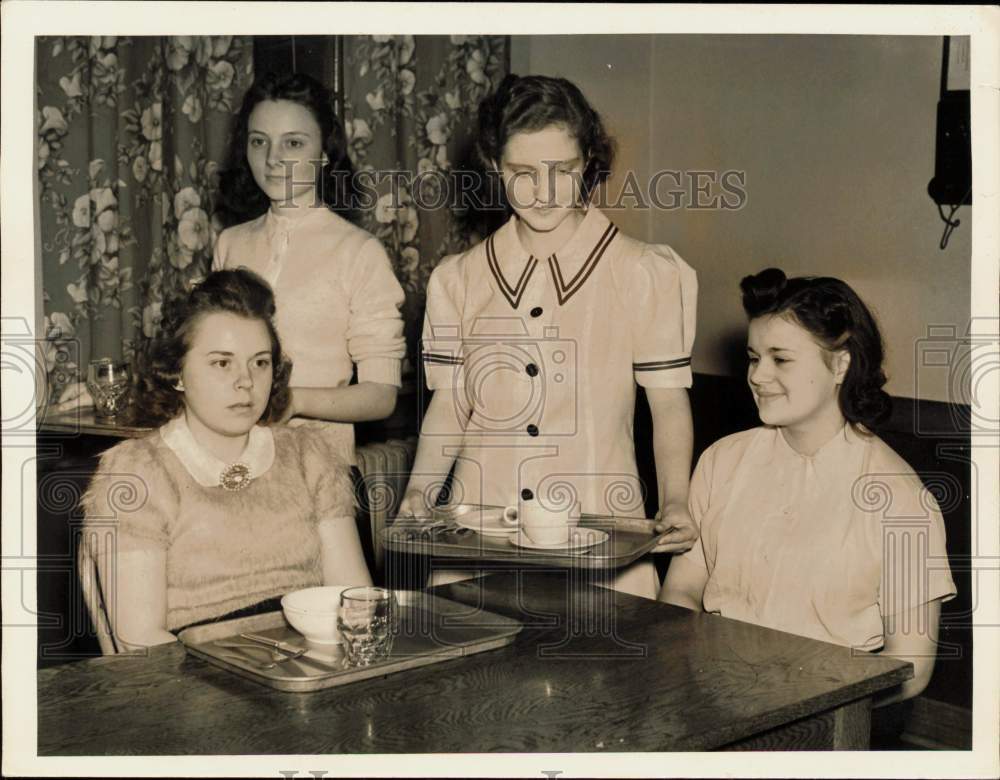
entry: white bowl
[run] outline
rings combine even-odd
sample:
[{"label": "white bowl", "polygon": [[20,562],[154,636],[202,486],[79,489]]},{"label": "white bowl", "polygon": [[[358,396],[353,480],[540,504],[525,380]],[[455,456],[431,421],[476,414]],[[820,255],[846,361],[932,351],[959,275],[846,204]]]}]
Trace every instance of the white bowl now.
[{"label": "white bowl", "polygon": [[280,601],[286,619],[290,625],[305,636],[310,642],[327,645],[340,644],[342,640],[337,625],[340,603],[340,596],[343,591],[354,586],[349,585],[311,587],[286,594]]}]

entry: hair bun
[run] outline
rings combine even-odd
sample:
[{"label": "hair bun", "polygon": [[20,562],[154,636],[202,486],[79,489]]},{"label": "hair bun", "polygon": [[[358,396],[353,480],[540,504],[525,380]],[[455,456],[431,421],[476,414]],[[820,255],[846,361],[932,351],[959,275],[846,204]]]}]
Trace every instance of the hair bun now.
[{"label": "hair bun", "polygon": [[746,312],[751,319],[772,307],[781,296],[788,284],[788,280],[784,272],[777,268],[768,268],[756,274],[744,277],[740,283],[743,299],[743,305]]}]

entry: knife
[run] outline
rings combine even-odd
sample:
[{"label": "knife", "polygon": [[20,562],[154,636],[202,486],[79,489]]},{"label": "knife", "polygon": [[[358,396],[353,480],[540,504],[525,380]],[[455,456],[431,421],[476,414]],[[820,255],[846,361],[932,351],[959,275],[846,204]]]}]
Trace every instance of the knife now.
[{"label": "knife", "polygon": [[289,643],[263,636],[249,633],[241,633],[239,637],[255,642],[266,645],[288,655],[302,656],[308,650]]},{"label": "knife", "polygon": [[603,524],[609,523],[620,529],[625,530],[653,534],[658,521],[637,517],[602,515],[598,515],[582,513],[581,520],[597,521]]}]

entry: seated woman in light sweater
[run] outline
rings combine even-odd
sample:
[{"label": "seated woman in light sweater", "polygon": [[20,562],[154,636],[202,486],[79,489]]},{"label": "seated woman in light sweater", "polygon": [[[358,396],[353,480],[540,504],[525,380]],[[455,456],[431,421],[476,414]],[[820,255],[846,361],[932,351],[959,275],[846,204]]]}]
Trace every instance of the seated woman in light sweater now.
[{"label": "seated woman in light sweater", "polygon": [[314,430],[267,425],[281,418],[287,405],[290,364],[284,357],[272,320],[275,308],[271,289],[253,272],[238,270],[213,272],[183,300],[164,305],[163,337],[151,344],[140,372],[139,411],[163,426],[146,438],[125,441],[105,452],[84,498],[86,543],[96,563],[116,644],[122,649],[174,641],[176,631],[196,623],[278,608],[278,598],[289,591],[318,584],[371,584],[355,525],[349,451],[332,461],[329,447]]}]

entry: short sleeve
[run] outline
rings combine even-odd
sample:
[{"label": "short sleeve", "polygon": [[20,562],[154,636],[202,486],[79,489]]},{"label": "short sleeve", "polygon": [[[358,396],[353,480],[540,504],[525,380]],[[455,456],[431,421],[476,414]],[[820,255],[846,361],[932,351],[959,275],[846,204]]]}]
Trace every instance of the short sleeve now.
[{"label": "short sleeve", "polygon": [[356,507],[349,455],[352,441],[341,435],[340,428],[332,428],[321,422],[307,423],[293,428],[285,428],[275,432],[282,440],[281,447],[289,446],[297,448],[308,493],[313,499],[314,515],[317,522],[329,517],[354,516]]},{"label": "short sleeve", "polygon": [[711,479],[711,474],[714,461],[714,451],[711,447],[703,453],[698,462],[691,479],[689,489],[688,506],[689,512],[699,529],[699,537],[692,548],[678,556],[686,558],[691,564],[710,574],[702,534],[702,521],[708,510],[710,501]]},{"label": "short sleeve", "polygon": [[633,369],[636,382],[645,387],[686,388],[692,385],[691,357],[696,325],[697,280],[695,271],[666,245],[649,245],[633,267],[628,282],[628,301],[630,306],[633,341]]},{"label": "short sleeve", "polygon": [[957,592],[951,573],[947,552],[944,522],[936,501],[917,476],[912,474],[878,475],[877,479],[884,483],[890,501],[881,513],[881,532],[882,570],[878,601],[883,617],[902,613],[937,599],[950,600]]},{"label": "short sleeve", "polygon": [[462,314],[461,287],[457,272],[458,266],[456,260],[445,260],[433,271],[428,284],[426,307],[422,337],[422,360],[428,388],[432,390],[464,386],[464,358],[462,346]]},{"label": "short sleeve", "polygon": [[700,457],[692,475],[689,488],[688,506],[690,515],[700,527],[709,507],[711,490],[711,482],[714,463],[715,448],[708,448]]},{"label": "short sleeve", "polygon": [[349,322],[346,336],[348,352],[357,366],[359,382],[369,381],[401,386],[401,363],[405,353],[405,340],[403,336],[403,322],[400,310],[405,298],[403,290],[396,278],[385,250],[376,238],[368,238],[353,266],[357,270],[351,281]]},{"label": "short sleeve", "polygon": [[103,454],[82,501],[85,516],[84,529],[93,537],[91,542],[106,546],[108,537],[113,538],[115,546],[119,551],[130,549],[167,548],[170,542],[169,524],[179,504],[176,489],[170,481],[154,447],[140,440],[122,442]]}]

